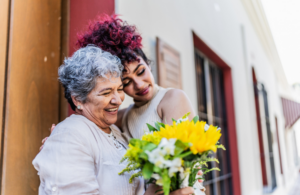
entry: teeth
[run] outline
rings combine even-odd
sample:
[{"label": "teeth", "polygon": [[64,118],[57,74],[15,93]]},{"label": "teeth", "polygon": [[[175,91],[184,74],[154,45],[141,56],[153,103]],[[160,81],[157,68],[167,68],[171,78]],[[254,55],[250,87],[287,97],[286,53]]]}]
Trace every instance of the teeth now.
[{"label": "teeth", "polygon": [[117,110],[119,108],[116,108],[112,109],[108,109],[108,111],[113,112]]}]

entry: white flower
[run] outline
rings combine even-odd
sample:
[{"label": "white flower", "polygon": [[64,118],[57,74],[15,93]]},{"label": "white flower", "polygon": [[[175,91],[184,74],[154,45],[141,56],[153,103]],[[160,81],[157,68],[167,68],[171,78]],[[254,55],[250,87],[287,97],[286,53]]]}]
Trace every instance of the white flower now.
[{"label": "white flower", "polygon": [[176,121],[176,125],[180,124],[180,123],[188,120],[188,117],[184,118],[181,118]]},{"label": "white flower", "polygon": [[180,188],[183,188],[188,187],[189,175],[190,174],[187,175],[183,172],[181,172],[180,175],[180,180],[183,180],[181,184],[180,183]]},{"label": "white flower", "polygon": [[160,158],[155,159],[154,165],[160,168],[164,168],[166,166],[167,162],[163,157],[158,157]]},{"label": "white flower", "polygon": [[208,130],[210,126],[207,124],[205,124],[204,128],[206,132]]},{"label": "white flower", "polygon": [[153,179],[157,180],[161,178],[159,174],[155,173],[153,173],[151,177],[151,178],[155,178]]},{"label": "white flower", "polygon": [[182,162],[181,158],[177,158],[175,159],[171,161],[170,160],[169,172],[169,176],[172,177],[174,173],[179,172],[183,172],[184,170],[182,166],[181,165],[181,160]]},{"label": "white flower", "polygon": [[159,174],[155,173],[153,173],[151,177],[152,178],[156,180],[156,184],[160,186],[164,185],[163,184],[162,178],[161,178]]},{"label": "white flower", "polygon": [[162,138],[160,144],[159,142],[158,148],[161,148],[168,144],[168,140],[166,138]]},{"label": "white flower", "polygon": [[172,155],[174,155],[175,147],[175,145],[176,139],[169,139],[167,144],[163,147],[163,151],[167,154]]},{"label": "white flower", "polygon": [[159,148],[157,148],[151,151],[152,152],[146,151],[147,156],[148,154],[148,158],[149,162],[153,163],[156,166],[160,168],[164,168],[166,163],[164,157],[164,152]]},{"label": "white flower", "polygon": [[[174,164],[175,162],[177,163],[177,161],[172,160],[174,161],[166,160],[165,157],[167,155],[174,155],[176,139],[171,139],[167,140],[166,138],[162,138],[161,142],[160,143],[157,148],[151,151],[146,151],[146,153],[148,156],[148,160],[156,166],[160,168],[171,167],[173,167],[178,164]],[[174,170],[175,170],[175,168],[171,169]],[[181,159],[180,162],[181,164]]]}]

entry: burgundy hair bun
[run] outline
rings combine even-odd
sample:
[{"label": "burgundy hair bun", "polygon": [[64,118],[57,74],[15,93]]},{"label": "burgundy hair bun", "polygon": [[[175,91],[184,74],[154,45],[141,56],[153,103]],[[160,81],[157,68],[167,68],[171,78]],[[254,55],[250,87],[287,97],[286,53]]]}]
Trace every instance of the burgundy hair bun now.
[{"label": "burgundy hair bun", "polygon": [[90,44],[93,44],[110,53],[117,56],[121,59],[122,63],[135,61],[139,61],[136,50],[141,50],[142,46],[142,38],[134,25],[129,25],[121,20],[117,15],[107,16],[109,15],[102,15],[99,20],[97,20],[91,23],[87,31],[83,33],[78,35],[78,40],[76,45],[80,47],[84,47]]}]

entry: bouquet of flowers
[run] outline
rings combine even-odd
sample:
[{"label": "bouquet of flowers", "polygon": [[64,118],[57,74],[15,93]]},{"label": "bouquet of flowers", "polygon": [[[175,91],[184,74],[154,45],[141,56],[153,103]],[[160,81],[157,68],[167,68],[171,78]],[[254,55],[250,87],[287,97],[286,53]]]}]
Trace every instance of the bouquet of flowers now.
[{"label": "bouquet of flowers", "polygon": [[[172,125],[156,122],[154,127],[148,124],[147,123],[150,133],[145,134],[141,139],[131,139],[129,143],[129,148],[121,161],[122,162],[126,160],[128,163],[126,168],[118,174],[122,175],[126,172],[131,172],[133,173],[129,181],[131,183],[133,178],[141,176],[149,180],[149,183],[155,183],[163,188],[164,195],[168,195],[170,191],[174,191],[181,188],[190,186],[195,188],[198,181],[197,180],[202,178],[207,173],[214,170],[220,170],[217,168],[213,168],[209,169],[207,163],[213,161],[219,163],[217,159],[209,156],[209,153],[216,152],[218,148],[226,149],[218,141],[221,136],[221,130],[217,127],[211,125],[209,126],[203,121],[199,121],[199,117],[197,116],[191,121],[188,120],[189,113],[178,120],[174,120]],[[203,174],[200,178],[197,174],[199,170],[203,170]]]}]

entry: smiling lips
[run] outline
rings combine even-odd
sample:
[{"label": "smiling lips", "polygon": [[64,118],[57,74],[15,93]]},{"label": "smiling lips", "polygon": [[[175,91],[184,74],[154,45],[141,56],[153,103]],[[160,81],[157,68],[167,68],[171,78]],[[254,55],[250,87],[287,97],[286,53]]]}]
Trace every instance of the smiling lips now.
[{"label": "smiling lips", "polygon": [[106,111],[110,114],[116,114],[118,111],[118,106],[117,108],[103,109]]},{"label": "smiling lips", "polygon": [[142,96],[147,94],[149,91],[149,87],[150,86],[144,88],[144,89],[137,93],[137,95],[138,95]]}]

